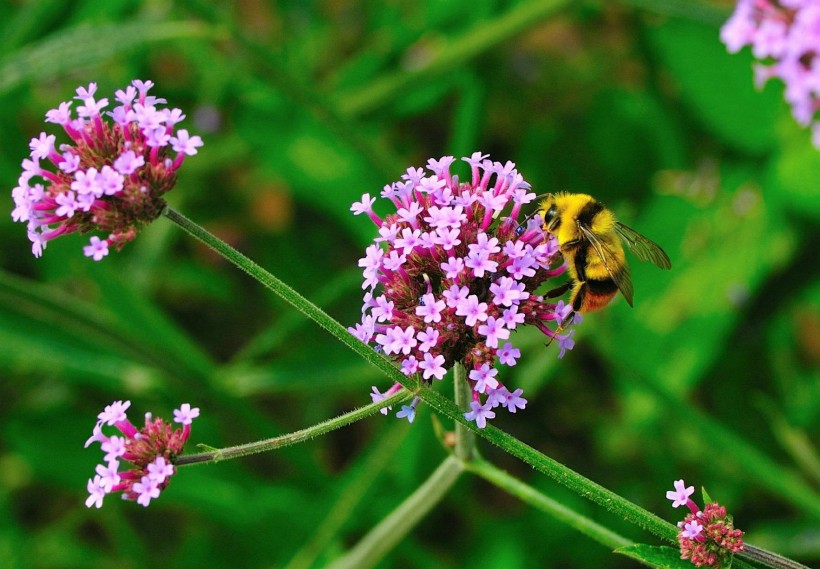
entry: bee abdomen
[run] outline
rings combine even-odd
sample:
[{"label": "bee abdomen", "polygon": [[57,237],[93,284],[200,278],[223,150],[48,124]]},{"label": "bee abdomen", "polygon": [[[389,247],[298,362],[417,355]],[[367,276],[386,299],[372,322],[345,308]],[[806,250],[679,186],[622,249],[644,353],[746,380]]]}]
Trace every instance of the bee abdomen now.
[{"label": "bee abdomen", "polygon": [[614,298],[618,291],[617,283],[611,278],[607,277],[600,279],[588,279],[584,282],[580,282],[578,288],[573,296],[572,301],[573,310],[583,313],[594,311],[604,307]]},{"label": "bee abdomen", "polygon": [[590,293],[596,295],[613,295],[617,293],[618,289],[617,285],[612,278],[607,277],[603,279],[588,279],[586,282]]}]

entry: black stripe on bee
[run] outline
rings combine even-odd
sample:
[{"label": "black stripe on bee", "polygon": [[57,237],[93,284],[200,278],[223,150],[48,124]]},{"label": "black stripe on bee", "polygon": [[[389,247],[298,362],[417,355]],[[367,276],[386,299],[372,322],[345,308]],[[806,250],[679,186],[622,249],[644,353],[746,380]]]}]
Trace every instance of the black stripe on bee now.
[{"label": "black stripe on bee", "polygon": [[586,203],[581,209],[577,217],[577,222],[587,227],[591,227],[595,216],[605,209],[601,203],[595,200],[593,200]]},{"label": "black stripe on bee", "polygon": [[589,280],[585,281],[591,293],[598,295],[607,295],[616,293],[618,289],[617,285],[613,279],[606,277],[608,278],[597,280]]}]

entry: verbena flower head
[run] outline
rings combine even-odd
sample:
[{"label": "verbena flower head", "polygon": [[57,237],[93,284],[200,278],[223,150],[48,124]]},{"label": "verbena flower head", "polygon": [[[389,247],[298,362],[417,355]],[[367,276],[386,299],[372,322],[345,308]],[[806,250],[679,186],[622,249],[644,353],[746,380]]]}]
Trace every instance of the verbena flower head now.
[{"label": "verbena flower head", "polygon": [[[148,506],[168,485],[175,470],[173,463],[175,457],[181,453],[190,434],[190,424],[199,414],[199,410],[186,403],[174,412],[174,422],[181,424],[181,428],[175,429],[160,418],[154,419],[150,413],[146,413],[143,429],[137,429],[127,418],[126,411],[130,405],[129,401],[115,401],[100,413],[92,435],[85,443],[85,447],[98,441],[104,454],[103,463],[96,467],[96,475],[86,483],[89,496],[86,500],[86,506],[100,508],[106,495],[115,492],[122,492],[123,499],[132,500],[143,506]],[[122,435],[106,435],[103,431],[103,426],[116,427]],[[130,463],[130,468],[121,466],[123,462]]]},{"label": "verbena flower head", "polygon": [[678,537],[682,559],[688,559],[698,567],[707,567],[720,568],[729,566],[733,554],[743,550],[743,531],[734,528],[732,516],[727,514],[726,509],[715,502],[707,503],[702,511],[689,497],[694,491],[694,487],[685,487],[683,480],[675,481],[675,490],[667,492],[666,497],[672,501],[675,508],[685,504],[690,510],[684,520],[678,523],[679,530]]},{"label": "verbena flower head", "polygon": [[820,149],[820,124],[816,119],[816,112],[820,106],[820,4],[815,0],[739,0],[734,13],[721,30],[721,38],[730,52],[736,52],[745,46],[751,46],[754,56],[761,62],[756,65],[755,74],[759,85],[771,78],[777,77],[786,84],[785,96],[797,121],[804,126],[811,126],[814,145]]},{"label": "verbena flower head", "polygon": [[[500,381],[499,368],[516,364],[521,352],[509,341],[512,332],[525,325],[535,326],[552,339],[557,338],[563,352],[573,346],[568,337],[555,331],[564,315],[563,303],[555,304],[535,293],[543,283],[565,271],[556,242],[543,231],[540,218],[522,219],[521,208],[536,197],[512,163],[493,162],[479,152],[462,159],[471,166],[469,181],[461,182],[449,169],[455,158],[450,156],[428,161],[427,169],[409,168],[401,180],[385,187],[381,194],[397,211],[382,217],[372,209],[376,199],[367,194],[350,208],[356,215],[365,214],[377,225],[379,234],[358,265],[363,268],[365,296],[361,322],[349,330],[364,342],[392,357],[406,375],[419,374],[424,381],[441,380],[449,368],[460,362],[467,368],[473,401],[465,417],[483,428],[499,406],[513,413],[527,405],[520,389],[510,390]],[[398,412],[412,421],[416,402]],[[384,395],[374,388],[373,399],[378,402],[397,389],[395,385]]]},{"label": "verbena flower head", "polygon": [[86,256],[98,261],[107,255],[110,247],[118,249],[135,237],[141,227],[158,217],[165,206],[163,195],[174,187],[178,170],[186,155],[194,155],[203,143],[199,136],[190,136],[187,130],[174,128],[185,116],[180,109],[159,108],[167,101],[147,94],[153,85],[151,81],[134,80],[125,90],[118,90],[114,96],[119,105],[104,113],[110,102],[107,98],[96,99],[97,84],[77,88],[75,98],[78,103],[75,117],[71,108],[75,101],[64,102],[46,113],[46,122],[59,124],[71,140],[69,144],[56,145],[56,136],[44,132],[30,142],[31,154],[22,164],[23,171],[12,193],[15,206],[12,215],[13,220],[27,224],[34,256],[39,257],[51,239],[70,233],[101,232],[103,236],[94,235],[83,249]]}]

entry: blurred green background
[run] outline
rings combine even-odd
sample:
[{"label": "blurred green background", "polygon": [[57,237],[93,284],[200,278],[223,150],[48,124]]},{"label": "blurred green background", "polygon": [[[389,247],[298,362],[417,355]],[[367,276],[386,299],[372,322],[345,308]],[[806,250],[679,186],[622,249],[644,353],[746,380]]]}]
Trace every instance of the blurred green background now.
[{"label": "blurred green background", "polygon": [[[200,154],[185,161],[171,204],[256,260],[348,326],[359,320],[361,289],[357,261],[376,232],[368,220],[349,213],[350,204],[433,157],[488,152],[496,161],[512,160],[538,193],[564,190],[591,193],[670,253],[670,273],[632,260],[635,309],[619,300],[578,327],[576,348],[560,361],[536,331],[513,336],[524,357],[504,378],[507,385],[525,388],[530,403],[524,413],[502,414],[494,423],[555,459],[670,521],[682,519],[663,496],[681,476],[727,506],[751,542],[812,564],[820,559],[818,430],[820,153],[792,119],[778,83],[755,91],[749,50],[730,56],[717,35],[732,8],[731,2],[660,2],[437,0],[390,2],[236,0],[216,9],[207,1],[19,0],[0,4],[0,181],[10,191],[46,112],[93,80],[108,98],[135,78],[154,80],[157,94],[188,113],[184,126],[206,140]],[[0,215],[0,566],[9,568],[140,567],[318,568],[350,547],[423,481],[446,455],[435,435],[430,410],[422,406],[415,424],[378,416],[309,443],[253,458],[182,470],[150,509],[109,497],[102,510],[84,508],[85,485],[101,456],[82,447],[101,408],[115,399],[131,399],[133,418],[147,411],[166,417],[183,401],[202,408],[190,442],[224,447],[296,430],[369,401],[370,386],[389,387],[376,371],[254,282],[161,218],[122,251],[97,264],[81,255],[84,236],[59,238],[38,261],[31,256],[24,226]],[[379,567],[589,568],[637,566],[476,478],[465,476],[414,532],[380,562]],[[482,445],[482,454],[547,494],[636,541],[659,542],[493,448]]]}]

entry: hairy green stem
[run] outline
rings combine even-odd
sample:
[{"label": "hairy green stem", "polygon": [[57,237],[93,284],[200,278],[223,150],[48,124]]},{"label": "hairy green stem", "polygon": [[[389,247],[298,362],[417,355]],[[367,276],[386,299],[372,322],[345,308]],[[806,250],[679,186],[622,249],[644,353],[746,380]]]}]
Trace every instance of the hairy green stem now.
[{"label": "hairy green stem", "polygon": [[383,473],[386,467],[394,462],[396,453],[409,432],[406,423],[395,422],[385,430],[385,434],[368,447],[363,456],[345,477],[342,483],[342,489],[321,523],[317,525],[311,537],[285,566],[284,569],[310,569],[325,549],[337,539],[343,527],[354,515],[379,475]]},{"label": "hairy green stem", "polygon": [[330,565],[327,569],[366,569],[374,566],[414,528],[429,511],[441,501],[447,492],[459,478],[463,470],[461,461],[454,456],[448,456],[424,483],[378,524],[374,527],[350,550],[343,556]]},{"label": "hairy green stem", "polygon": [[402,389],[384,400],[367,405],[304,429],[276,437],[236,446],[211,450],[202,453],[178,456],[173,462],[178,466],[188,465],[198,463],[218,462],[224,460],[242,457],[292,445],[311,439],[365,418],[379,412],[382,408],[391,406],[410,397],[406,389]]},{"label": "hairy green stem", "polygon": [[[354,336],[343,326],[297,292],[244,255],[180,213],[167,206],[163,213],[166,217],[247,273],[336,337],[341,342],[378,369],[394,382],[399,383],[409,390],[437,412],[501,448],[506,452],[520,459],[568,488],[632,523],[676,545],[677,527],[543,454],[525,443],[491,425],[480,430],[475,423],[467,421],[462,410],[452,401],[421,383],[416,376],[406,377],[383,355],[377,352]],[[454,471],[461,472],[462,466],[459,459],[451,457],[436,471],[441,478],[448,479],[458,475]],[[366,414],[353,416],[349,422],[357,420],[375,412],[378,406],[368,406]],[[764,552],[753,547],[755,552]],[[299,442],[305,438],[287,443]]]},{"label": "hairy green stem", "polygon": [[[456,442],[454,451],[457,458],[465,462],[472,460],[477,455],[476,441],[476,437],[474,433],[465,427],[462,423],[456,422],[455,427]],[[463,411],[468,411],[471,399],[472,391],[466,379],[466,372],[465,367],[460,363],[456,363],[453,368],[454,395],[456,406]]]},{"label": "hairy green stem", "polygon": [[417,378],[404,376],[387,358],[362,342],[323,311],[283,282],[238,251],[180,213],[168,207],[164,211],[165,216],[257,280],[336,337],[343,343],[394,381],[412,391],[437,412],[462,425],[576,492],[660,537],[676,543],[676,527],[537,451],[528,445],[491,425],[479,430],[474,422],[468,422],[459,408],[450,400],[420,383]]},{"label": "hairy green stem", "polygon": [[179,212],[166,206],[163,215],[252,277],[334,336],[341,342],[396,382],[415,392],[419,384],[417,380],[403,375],[390,361],[354,336],[343,326],[314,304],[262,267]]},{"label": "hairy green stem", "polygon": [[757,547],[750,544],[744,544],[744,548],[742,552],[735,554],[739,557],[749,560],[756,561],[774,569],[811,569],[802,564],[769,551]]},{"label": "hairy green stem", "polygon": [[477,475],[526,503],[550,515],[559,521],[575,529],[590,538],[613,550],[633,543],[628,539],[613,532],[605,527],[559,503],[492,464],[484,460],[474,460],[464,465],[466,470]]}]

